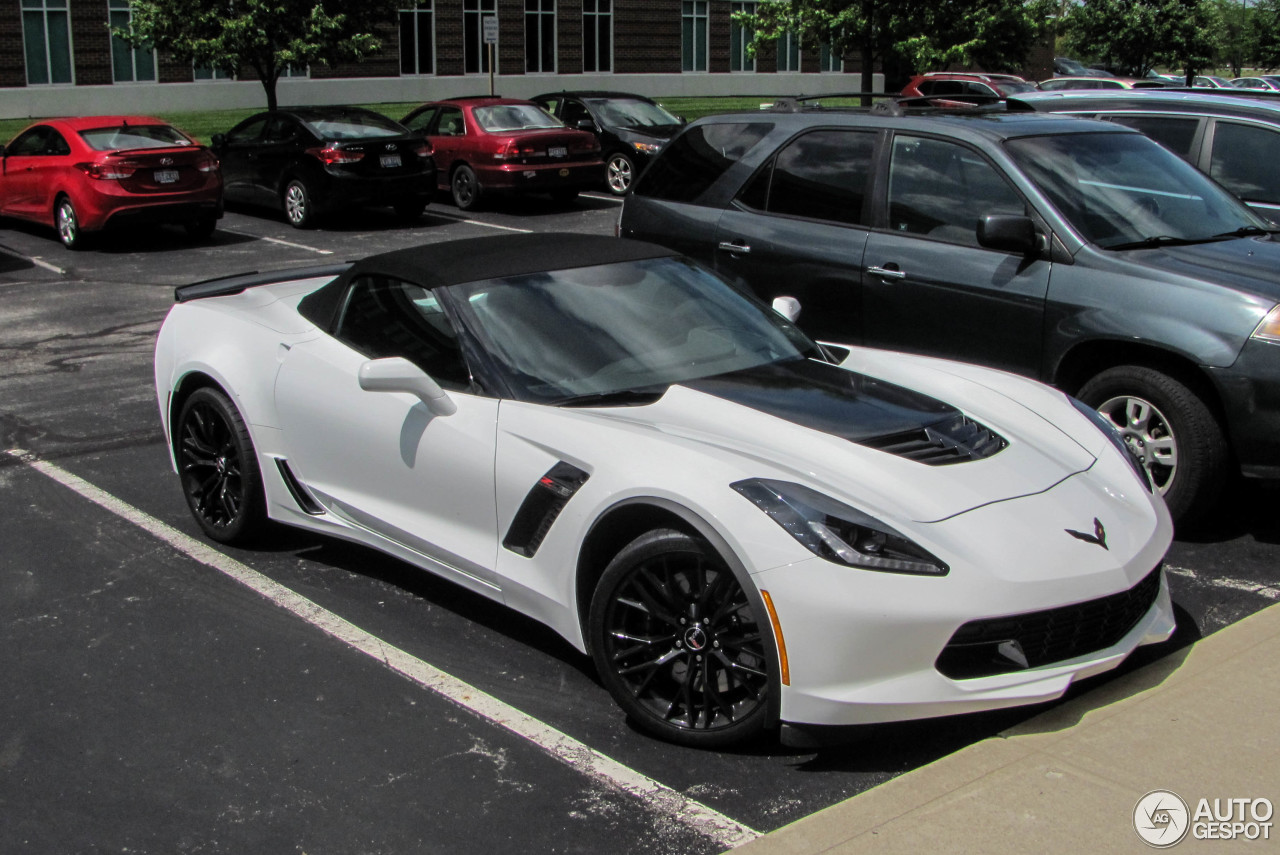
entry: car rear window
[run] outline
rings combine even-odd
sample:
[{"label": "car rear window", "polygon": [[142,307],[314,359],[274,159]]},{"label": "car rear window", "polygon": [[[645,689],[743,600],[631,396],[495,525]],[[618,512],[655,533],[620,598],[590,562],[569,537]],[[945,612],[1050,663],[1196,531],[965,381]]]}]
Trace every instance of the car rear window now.
[{"label": "car rear window", "polygon": [[405,133],[404,127],[387,118],[374,113],[341,115],[328,118],[313,118],[305,122],[311,132],[321,140],[341,140],[375,138],[401,135]]},{"label": "car rear window", "polygon": [[664,148],[661,154],[642,175],[634,190],[638,195],[678,202],[693,202],[708,190],[728,169],[745,156],[773,129],[773,122],[728,122],[692,126]]},{"label": "car rear window", "polygon": [[86,144],[97,151],[109,151],[186,146],[194,144],[190,139],[172,127],[165,125],[119,125],[111,127],[83,130],[78,133]]}]

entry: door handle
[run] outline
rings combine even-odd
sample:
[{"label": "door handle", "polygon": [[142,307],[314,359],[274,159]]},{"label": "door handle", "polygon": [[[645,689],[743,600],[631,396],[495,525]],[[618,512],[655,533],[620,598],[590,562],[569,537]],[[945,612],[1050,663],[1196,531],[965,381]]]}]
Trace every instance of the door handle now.
[{"label": "door handle", "polygon": [[733,253],[748,254],[751,252],[751,247],[747,244],[739,242],[722,241],[718,243],[719,249]]},{"label": "door handle", "polygon": [[867,268],[867,272],[871,274],[886,280],[900,280],[906,278],[906,273],[898,269],[896,264],[889,267],[871,266]]}]

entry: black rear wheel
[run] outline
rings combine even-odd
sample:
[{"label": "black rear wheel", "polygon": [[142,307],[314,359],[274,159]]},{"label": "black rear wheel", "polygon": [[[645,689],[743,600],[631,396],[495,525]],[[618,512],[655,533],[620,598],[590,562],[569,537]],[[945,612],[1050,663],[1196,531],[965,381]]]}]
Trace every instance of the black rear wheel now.
[{"label": "black rear wheel", "polygon": [[765,633],[740,583],[713,547],[676,529],[658,529],[641,536],[622,549],[605,570],[592,599],[589,622],[593,658],[605,686],[637,725],[667,741],[698,747],[718,747],[738,742],[759,732],[765,726],[770,689]]},{"label": "black rear wheel", "polygon": [[203,531],[212,539],[226,544],[241,544],[249,541],[262,529],[266,519],[262,484],[255,451],[245,423],[229,399],[218,390],[206,387],[195,391],[184,403],[174,431],[176,456],[183,490],[190,510]]}]

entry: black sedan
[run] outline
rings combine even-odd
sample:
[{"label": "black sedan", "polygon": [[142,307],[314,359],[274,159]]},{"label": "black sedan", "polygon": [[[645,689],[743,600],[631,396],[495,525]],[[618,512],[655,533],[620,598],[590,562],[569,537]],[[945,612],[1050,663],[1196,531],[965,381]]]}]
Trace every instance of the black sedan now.
[{"label": "black sedan", "polygon": [[284,212],[289,223],[296,228],[310,228],[323,211],[356,206],[392,206],[403,219],[416,219],[431,199],[435,186],[435,166],[429,144],[396,122],[376,112],[353,106],[295,108],[260,113],[241,122],[225,134],[214,134],[211,145],[222,164],[225,199],[273,207]]},{"label": "black sedan", "polygon": [[648,162],[680,128],[683,121],[649,98],[635,94],[601,91],[563,91],[540,95],[530,99],[570,127],[590,131],[597,135],[606,165],[606,185],[609,192],[620,196],[626,193],[634,179]]}]

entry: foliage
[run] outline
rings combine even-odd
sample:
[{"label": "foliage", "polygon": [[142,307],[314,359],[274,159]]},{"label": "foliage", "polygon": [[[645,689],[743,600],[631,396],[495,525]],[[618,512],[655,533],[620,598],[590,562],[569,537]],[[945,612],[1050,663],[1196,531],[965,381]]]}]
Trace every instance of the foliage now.
[{"label": "foliage", "polygon": [[1253,10],[1250,29],[1255,37],[1253,58],[1262,68],[1271,69],[1280,67],[1280,0],[1261,0]]},{"label": "foliage", "polygon": [[1212,0],[1085,0],[1069,10],[1065,18],[1066,44],[1075,53],[1100,59],[1108,66],[1134,76],[1144,76],[1158,65],[1194,72],[1213,66],[1221,44],[1221,13]]},{"label": "foliage", "polygon": [[933,70],[955,64],[994,71],[1020,68],[1035,40],[1044,32],[1049,12],[1057,7],[1053,0],[763,0],[757,4],[755,13],[736,13],[735,21],[754,32],[752,50],[757,52],[788,32],[795,33],[806,47],[826,45],[838,56],[860,58],[863,71],[862,91],[871,92],[871,73],[875,67]]},{"label": "foliage", "polygon": [[135,46],[150,46],[170,52],[176,59],[216,68],[233,75],[247,67],[253,70],[265,88],[269,109],[276,109],[276,81],[290,65],[300,69],[314,63],[330,64],[345,60],[360,60],[381,49],[381,41],[373,34],[380,21],[393,20],[399,4],[390,0],[133,0],[131,26],[112,30],[116,35]]},{"label": "foliage", "polygon": [[1229,70],[1229,77],[1242,77],[1244,65],[1255,62],[1258,51],[1258,33],[1253,23],[1256,9],[1234,0],[1214,0],[1217,7],[1220,24],[1220,43],[1217,59],[1217,67],[1226,66]]}]

